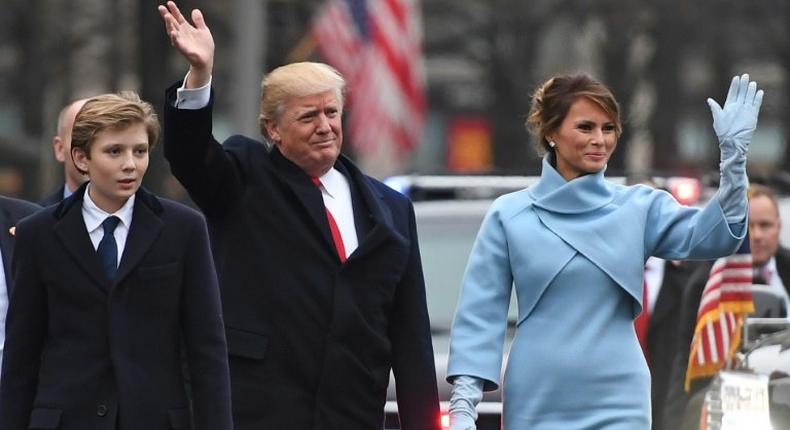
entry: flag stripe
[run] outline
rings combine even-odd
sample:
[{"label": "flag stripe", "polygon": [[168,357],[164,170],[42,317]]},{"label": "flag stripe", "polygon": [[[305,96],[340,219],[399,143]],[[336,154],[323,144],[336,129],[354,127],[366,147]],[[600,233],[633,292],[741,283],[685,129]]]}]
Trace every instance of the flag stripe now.
[{"label": "flag stripe", "polygon": [[[330,0],[316,17],[311,32],[324,59],[339,70],[346,78],[349,84],[347,107],[350,111],[349,131],[350,145],[360,152],[373,152],[383,144],[396,148],[396,153],[403,153],[414,148],[421,140],[427,110],[422,68],[421,37],[418,24],[419,18],[417,4],[412,0],[361,0],[356,9],[358,16],[353,16],[347,0]],[[359,28],[367,28],[367,34],[361,34]]]},{"label": "flag stripe", "polygon": [[[697,315],[697,322],[693,337],[686,376],[685,388],[688,392],[692,380],[699,377],[710,376],[729,363],[740,342],[740,328],[745,315],[754,311],[754,307],[751,294],[752,276],[751,255],[746,251],[718,260],[714,263],[703,291]],[[748,238],[743,240],[748,244]]]}]

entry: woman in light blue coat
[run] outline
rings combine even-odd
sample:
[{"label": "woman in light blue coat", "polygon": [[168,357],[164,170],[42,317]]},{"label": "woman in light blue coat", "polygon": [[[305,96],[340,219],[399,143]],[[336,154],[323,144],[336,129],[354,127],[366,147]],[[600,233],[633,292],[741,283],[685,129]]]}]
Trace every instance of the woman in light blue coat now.
[{"label": "woman in light blue coat", "polygon": [[746,234],[747,199],[746,152],[756,125],[763,94],[747,76],[734,77],[723,108],[708,98],[721,151],[719,190],[703,209],[681,206],[670,194],[641,185],[624,187],[607,181],[603,173],[621,132],[619,107],[608,88],[586,75],[553,77],[536,91],[527,123],[536,136],[540,150],[545,153],[540,181],[530,188],[501,197],[494,202],[484,220],[468,262],[451,337],[448,380],[454,384],[450,410],[452,430],[475,429],[475,407],[483,392],[499,387],[508,304],[514,288],[518,304],[517,326],[503,381],[504,403],[503,426],[506,430],[573,429],[633,430],[650,428],[650,374],[632,324],[642,308],[643,266],[650,255],[668,259],[713,259],[734,253]]}]

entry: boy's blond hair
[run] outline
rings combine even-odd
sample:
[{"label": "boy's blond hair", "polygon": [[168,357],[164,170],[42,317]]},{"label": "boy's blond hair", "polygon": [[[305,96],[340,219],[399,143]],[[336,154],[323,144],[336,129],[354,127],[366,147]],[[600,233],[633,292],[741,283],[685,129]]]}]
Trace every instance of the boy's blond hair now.
[{"label": "boy's blond hair", "polygon": [[[85,153],[87,158],[90,159],[90,152],[92,144],[96,135],[105,130],[123,130],[133,125],[144,124],[148,138],[149,149],[154,147],[158,141],[160,133],[160,125],[156,114],[151,104],[142,100],[136,92],[130,91],[123,91],[118,93],[103,94],[89,99],[77,113],[72,130],[72,136],[71,151],[79,150]],[[78,168],[82,174],[87,174],[82,171]]]}]

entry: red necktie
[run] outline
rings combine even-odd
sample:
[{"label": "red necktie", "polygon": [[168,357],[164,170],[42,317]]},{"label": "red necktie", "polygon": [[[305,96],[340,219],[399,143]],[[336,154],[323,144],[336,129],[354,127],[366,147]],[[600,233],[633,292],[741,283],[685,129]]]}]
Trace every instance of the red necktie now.
[{"label": "red necktie", "polygon": [[642,349],[646,359],[649,361],[647,340],[648,329],[650,317],[648,293],[648,284],[645,278],[643,282],[643,291],[642,304],[643,308],[641,312],[634,321],[634,324],[638,340]]},{"label": "red necktie", "polygon": [[[325,207],[326,214],[332,238],[341,263],[345,262],[347,258],[345,249],[341,234],[337,224],[329,209]],[[320,179],[313,177],[312,181],[317,187],[321,188],[321,183]]]}]

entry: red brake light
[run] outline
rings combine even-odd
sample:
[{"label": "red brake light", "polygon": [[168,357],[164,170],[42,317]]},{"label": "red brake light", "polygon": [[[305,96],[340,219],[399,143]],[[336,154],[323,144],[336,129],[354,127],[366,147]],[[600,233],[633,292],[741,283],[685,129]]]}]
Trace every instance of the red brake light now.
[{"label": "red brake light", "polygon": [[440,419],[441,423],[441,427],[443,430],[445,429],[449,429],[450,427],[450,418],[448,413],[442,413]]},{"label": "red brake light", "polygon": [[678,202],[684,205],[691,205],[695,203],[699,200],[701,192],[701,186],[699,180],[692,178],[671,178],[668,182],[668,189]]}]

